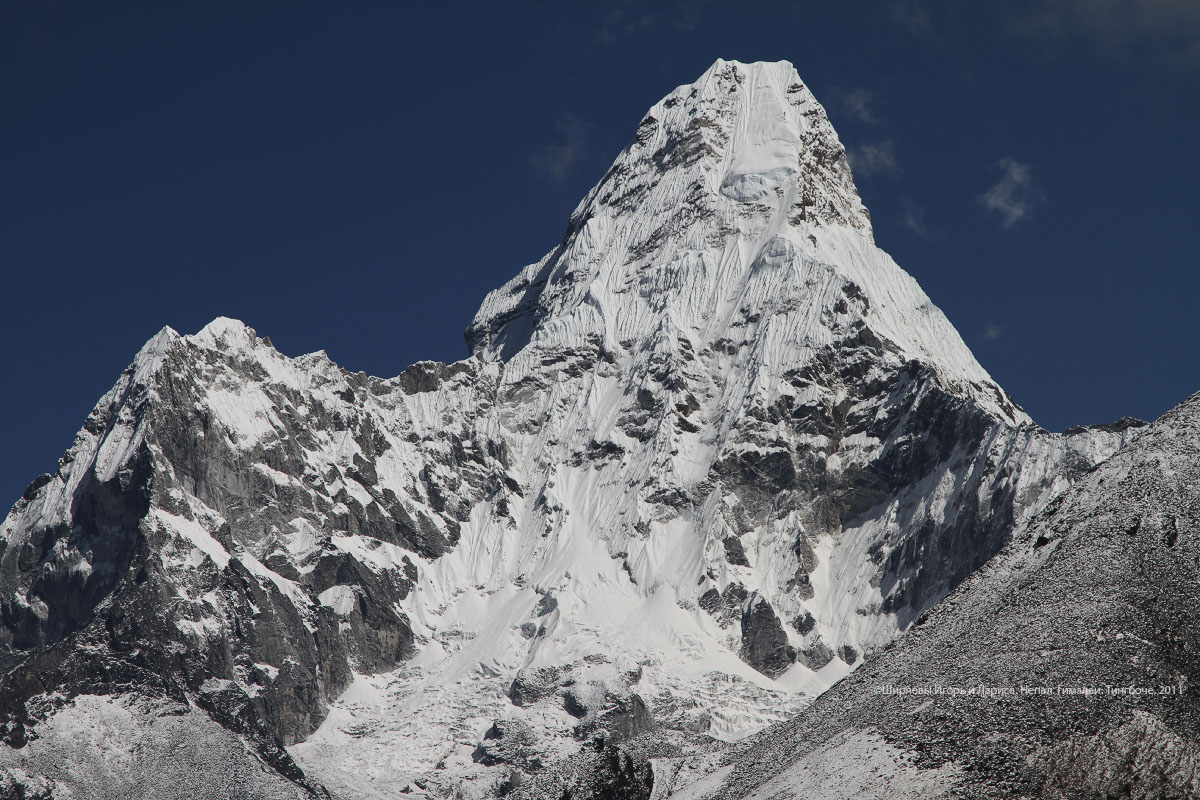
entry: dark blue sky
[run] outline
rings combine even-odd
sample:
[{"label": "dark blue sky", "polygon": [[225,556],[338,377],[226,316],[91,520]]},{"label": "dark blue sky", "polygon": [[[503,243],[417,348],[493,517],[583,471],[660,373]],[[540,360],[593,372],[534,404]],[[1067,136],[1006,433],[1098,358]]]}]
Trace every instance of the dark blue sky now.
[{"label": "dark blue sky", "polygon": [[716,58],[792,61],[820,99],[852,152],[879,243],[919,280],[998,381],[1042,424],[1052,429],[1133,415],[1152,419],[1200,387],[1200,279],[1195,248],[1200,177],[1200,5],[1191,0],[1030,0],[1026,2],[552,3],[443,4],[417,13],[400,3],[76,3],[31,1],[0,4],[0,267],[3,273],[0,505],[15,499],[32,477],[53,467],[87,413],[145,340],[166,324],[190,333],[218,314],[242,318],[292,356],[322,347],[347,368],[390,377],[418,359],[456,360],[466,354],[462,333],[483,296],[560,240],[569,212],[627,141],[645,110],[676,85],[694,80]]}]

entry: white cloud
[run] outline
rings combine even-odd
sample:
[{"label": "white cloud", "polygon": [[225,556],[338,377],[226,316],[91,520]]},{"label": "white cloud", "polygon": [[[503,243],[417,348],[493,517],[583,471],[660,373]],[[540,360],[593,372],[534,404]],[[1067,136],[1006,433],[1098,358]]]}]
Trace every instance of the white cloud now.
[{"label": "white cloud", "polygon": [[873,94],[870,90],[863,88],[858,88],[842,96],[842,102],[850,116],[864,123],[876,124],[878,122],[873,112]]},{"label": "white cloud", "polygon": [[980,196],[979,200],[986,209],[997,214],[1000,218],[1001,228],[1008,229],[1019,222],[1031,218],[1034,208],[1045,198],[1033,182],[1031,166],[1011,158],[1002,158],[996,166],[1003,172],[1000,181]]},{"label": "white cloud", "polygon": [[892,23],[907,30],[912,35],[922,37],[937,38],[929,15],[920,0],[901,0],[892,3],[889,13],[889,18]]},{"label": "white cloud", "polygon": [[674,0],[670,3],[664,2],[648,3],[643,0],[610,0],[606,3],[591,4],[595,7],[592,25],[594,42],[600,45],[614,45],[651,32],[663,33],[663,29],[668,27],[688,34],[696,29],[704,16],[710,0]]},{"label": "white cloud", "polygon": [[941,236],[941,231],[934,230],[927,222],[924,207],[914,203],[906,198],[902,198],[903,214],[901,218],[901,223],[920,239],[931,241]]},{"label": "white cloud", "polygon": [[881,142],[867,143],[847,148],[847,156],[853,173],[859,178],[868,178],[880,174],[895,174],[899,172],[899,167],[895,154],[893,144],[889,139]]},{"label": "white cloud", "polygon": [[988,341],[994,341],[1000,338],[1003,333],[1003,329],[997,325],[989,322],[982,333],[982,338]]},{"label": "white cloud", "polygon": [[1118,51],[1133,45],[1146,45],[1152,47],[1155,54],[1167,60],[1200,66],[1200,3],[1195,0],[1039,0],[1031,6],[1013,12],[1012,21],[1017,32],[1031,36],[1080,36],[1093,41],[1107,51]]},{"label": "white cloud", "polygon": [[564,114],[555,127],[559,135],[558,140],[544,145],[530,156],[530,167],[541,177],[560,183],[565,181],[585,154],[589,138],[590,124],[568,112]]},{"label": "white cloud", "polygon": [[622,2],[606,10],[594,32],[595,41],[605,44],[613,44],[648,30],[656,25],[657,17],[652,13],[646,13],[631,2]]}]

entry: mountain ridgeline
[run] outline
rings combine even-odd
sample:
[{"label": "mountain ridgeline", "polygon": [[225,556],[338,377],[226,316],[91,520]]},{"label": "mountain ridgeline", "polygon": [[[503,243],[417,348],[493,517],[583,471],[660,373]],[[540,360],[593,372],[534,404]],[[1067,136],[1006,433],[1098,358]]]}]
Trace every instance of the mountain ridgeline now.
[{"label": "mountain ridgeline", "polygon": [[[823,109],[789,64],[717,62],[694,83],[677,88],[645,114],[626,149],[573,213],[561,244],[487,297],[466,332],[470,356],[454,364],[423,362],[388,380],[344,371],[321,352],[291,359],[240,321],[220,318],[192,336],[160,331],[95,407],[53,475],[36,478],[6,518],[0,538],[0,797],[666,798],[807,796],[804,781],[839,762],[824,796],[957,796],[1034,796],[1119,790],[1124,772],[1073,793],[1084,764],[1130,763],[1134,773],[1194,755],[1184,696],[1174,717],[1112,704],[1088,717],[979,716],[971,745],[946,743],[962,705],[920,713],[871,690],[882,681],[977,679],[976,666],[991,661],[1011,680],[1050,646],[1046,620],[1064,615],[1068,652],[1084,657],[1097,630],[1174,681],[1196,637],[1145,588],[1098,630],[1078,622],[1104,617],[1100,595],[1067,591],[1086,575],[1146,571],[1146,580],[1177,586],[1197,517],[1168,499],[1195,463],[1195,438],[1172,439],[1179,423],[1126,421],[1054,434],[1039,428],[988,375],[916,282],[877,247],[842,147]],[[1137,513],[1139,474],[1153,468],[1161,502],[1144,509],[1129,541],[1080,532]],[[1044,679],[1074,662],[1046,656]],[[1181,463],[1169,474],[1158,452]]]}]

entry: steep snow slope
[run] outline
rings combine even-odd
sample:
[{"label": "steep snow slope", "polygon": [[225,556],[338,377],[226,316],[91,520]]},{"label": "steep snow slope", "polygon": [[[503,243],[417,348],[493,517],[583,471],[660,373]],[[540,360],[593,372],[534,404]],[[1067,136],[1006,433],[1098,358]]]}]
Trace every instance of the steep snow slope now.
[{"label": "steep snow slope", "polygon": [[613,753],[652,728],[660,748],[704,751],[788,717],[861,663],[986,561],[1075,478],[1119,448],[1138,428],[1127,424],[1054,436],[1036,427],[993,382],[916,283],[875,246],[840,144],[822,109],[789,65],[718,62],[695,83],[673,91],[641,120],[632,143],[574,213],[562,244],[487,298],[467,334],[473,356],[451,366],[424,361],[390,380],[342,371],[321,353],[288,359],[239,321],[219,319],[194,336],[160,332],[92,413],[54,476],[38,478],[4,521],[0,571],[5,741],[20,748],[78,695],[142,695],[197,706],[250,743],[267,763],[303,788],[360,797],[392,797],[402,788],[435,796],[482,796],[494,791],[558,792],[573,779],[555,764],[587,747]]},{"label": "steep snow slope", "polygon": [[[1200,700],[1198,696],[1200,629],[1194,611],[1200,596],[1200,400],[1198,393],[1154,423],[1136,440],[1064,493],[999,555],[935,609],[924,622],[802,714],[707,762],[660,761],[654,798],[929,798],[1188,798],[1200,796]],[[813,780],[840,762],[851,775],[814,784]]]}]

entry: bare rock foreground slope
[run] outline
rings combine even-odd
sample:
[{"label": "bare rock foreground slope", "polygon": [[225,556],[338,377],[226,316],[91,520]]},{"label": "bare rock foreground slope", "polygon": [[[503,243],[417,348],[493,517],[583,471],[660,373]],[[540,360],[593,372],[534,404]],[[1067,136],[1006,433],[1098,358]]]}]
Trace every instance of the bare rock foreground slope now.
[{"label": "bare rock foreground slope", "polygon": [[[320,352],[291,359],[241,322],[220,318],[190,337],[164,328],[97,405],[53,474],[35,479],[4,521],[0,546],[0,797],[72,797],[678,797],[1187,796],[1192,765],[1191,688],[1195,446],[1188,403],[1147,429],[1133,421],[1054,434],[1037,427],[988,375],[911,277],[876,247],[842,147],[823,110],[789,64],[715,63],[696,83],[679,87],[647,112],[626,149],[573,213],[561,244],[487,297],[467,332],[470,357],[450,365],[423,361],[390,380],[346,372]],[[1014,699],[879,693],[878,688],[967,685],[1167,685],[1181,692],[1152,698],[1022,695]]]},{"label": "bare rock foreground slope", "polygon": [[[905,635],[799,715],[701,764],[663,762],[655,797],[742,797],[1200,798],[1200,726],[1195,689],[1200,673],[1200,624],[1195,613],[1200,597],[1200,397],[1198,393],[1151,425],[1140,437],[1066,491],[1001,552]],[[672,776],[697,774],[705,778],[672,791]]]}]

